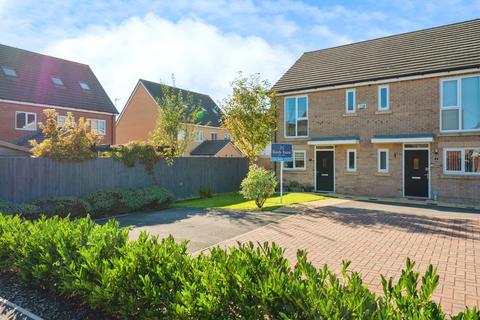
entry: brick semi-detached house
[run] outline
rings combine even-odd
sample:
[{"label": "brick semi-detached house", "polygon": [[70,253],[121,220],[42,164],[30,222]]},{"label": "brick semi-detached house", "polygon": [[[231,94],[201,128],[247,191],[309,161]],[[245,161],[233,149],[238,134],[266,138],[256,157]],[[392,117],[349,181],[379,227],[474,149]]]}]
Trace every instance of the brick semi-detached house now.
[{"label": "brick semi-detached house", "polygon": [[480,19],[304,53],[273,87],[278,93],[281,107],[278,118],[279,129],[275,141],[294,144],[294,161],[285,163],[284,179],[312,185],[315,190],[343,194],[379,197],[404,197],[480,204]]},{"label": "brick semi-detached house", "polygon": [[[199,109],[199,117],[198,122],[194,125],[195,138],[187,147],[185,156],[231,157],[241,157],[241,153],[230,141],[230,135],[226,129],[220,127],[221,115],[221,111],[212,99],[208,95],[173,87],[169,87],[175,95],[181,91],[185,97],[188,95]],[[124,144],[133,141],[145,141],[149,139],[150,135],[155,128],[159,109],[161,106],[157,103],[163,94],[162,86],[166,85],[140,79],[134,89],[117,121],[116,128],[117,144]],[[225,140],[229,142],[209,143],[213,140]]]},{"label": "brick semi-detached house", "polygon": [[0,140],[29,148],[28,140],[33,139],[42,140],[39,122],[45,121],[44,109],[55,109],[58,113],[57,121],[61,123],[65,121],[67,112],[71,112],[76,120],[83,116],[97,133],[102,136],[102,143],[111,144],[115,143],[115,116],[118,112],[91,69],[88,65],[57,58],[24,50],[0,44]]}]

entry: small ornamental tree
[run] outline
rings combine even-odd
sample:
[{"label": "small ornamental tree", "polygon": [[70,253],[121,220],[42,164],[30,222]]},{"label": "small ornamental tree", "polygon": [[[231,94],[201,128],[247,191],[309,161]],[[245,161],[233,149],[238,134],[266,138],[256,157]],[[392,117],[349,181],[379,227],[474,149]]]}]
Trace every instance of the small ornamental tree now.
[{"label": "small ornamental tree", "polygon": [[45,140],[39,143],[33,139],[29,141],[32,146],[32,154],[36,157],[47,157],[59,160],[82,160],[93,159],[98,156],[93,147],[100,142],[101,138],[97,133],[90,130],[90,127],[83,117],[79,119],[78,123],[75,122],[71,113],[67,113],[67,119],[63,126],[59,127],[57,123],[57,112],[51,108],[43,111],[46,117],[45,124],[40,123],[40,127],[45,138]]},{"label": "small ornamental tree", "polygon": [[[156,100],[159,106],[155,129],[151,132],[149,140],[150,143],[163,147],[163,153],[165,157],[171,159],[183,156],[185,153],[189,144],[193,141],[195,133],[195,126],[201,113],[200,109],[196,106],[192,96],[190,94],[166,85],[161,84],[162,95]],[[175,85],[174,78],[172,77],[173,84]]]},{"label": "small ornamental tree", "polygon": [[270,196],[275,192],[275,188],[277,184],[277,181],[274,173],[256,165],[252,164],[246,177],[241,184],[241,189],[240,193],[248,200],[254,200],[258,208],[262,208],[266,200]]},{"label": "small ornamental tree", "polygon": [[257,73],[245,78],[241,72],[239,75],[232,83],[232,92],[231,96],[224,100],[222,104],[224,115],[222,126],[230,132],[232,140],[235,146],[239,148],[245,157],[249,159],[251,163],[256,163],[259,155],[272,140],[277,127],[277,122],[276,115],[277,105],[274,92],[270,91],[270,84],[265,80],[261,80]]}]

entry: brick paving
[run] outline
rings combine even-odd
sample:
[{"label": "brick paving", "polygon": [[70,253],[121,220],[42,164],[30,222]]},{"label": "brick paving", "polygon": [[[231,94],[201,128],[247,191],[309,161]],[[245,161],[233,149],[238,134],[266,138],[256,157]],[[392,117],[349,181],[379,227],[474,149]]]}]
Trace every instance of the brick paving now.
[{"label": "brick paving", "polygon": [[362,275],[366,285],[377,293],[382,294],[380,274],[397,279],[407,257],[416,262],[416,269],[423,273],[431,262],[437,268],[441,280],[433,299],[440,302],[444,311],[453,315],[469,306],[480,305],[480,214],[455,212],[455,209],[424,208],[331,199],[304,204],[304,212],[281,220],[222,243],[221,247],[233,245],[238,241],[243,242],[275,242],[286,249],[286,256],[294,262],[297,249],[307,249],[309,259],[318,267],[328,264],[333,271],[340,273],[343,259],[348,259],[352,261],[350,269],[357,271]]}]

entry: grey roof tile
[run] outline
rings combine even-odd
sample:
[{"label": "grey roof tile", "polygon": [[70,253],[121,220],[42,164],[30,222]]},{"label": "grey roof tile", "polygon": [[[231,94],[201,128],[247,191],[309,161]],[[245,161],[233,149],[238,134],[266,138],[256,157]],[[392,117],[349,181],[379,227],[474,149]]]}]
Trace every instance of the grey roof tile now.
[{"label": "grey roof tile", "polygon": [[312,89],[337,85],[344,85],[359,82],[380,80],[406,76],[410,76],[480,67],[480,19],[467,21],[418,31],[406,33],[304,53],[284,75],[277,82],[272,89],[278,92],[284,92],[307,89]]},{"label": "grey roof tile", "polygon": [[207,140],[205,141],[204,141],[193,150],[191,151],[191,155],[207,155],[211,156],[215,155],[228,144],[232,142],[229,140]]},{"label": "grey roof tile", "polygon": [[[198,124],[203,125],[207,125],[215,127],[219,127],[221,123],[221,111],[212,98],[208,95],[178,88],[174,87],[168,86],[169,88],[173,89],[176,95],[181,90],[184,96],[187,94],[191,95],[194,103],[199,107],[203,109],[203,113],[202,117],[198,120]],[[160,98],[163,94],[162,89],[163,84],[153,82],[142,79],[139,80],[145,87],[153,98],[156,99]]]},{"label": "grey roof tile", "polygon": [[[0,66],[15,69],[16,77],[6,76],[0,67],[0,99],[33,103],[103,112],[117,114],[118,112],[91,69],[88,65],[57,58],[0,44]],[[60,86],[54,85],[51,78],[53,76],[60,78],[64,85]],[[80,82],[85,82],[91,89],[86,91],[80,87]]]}]

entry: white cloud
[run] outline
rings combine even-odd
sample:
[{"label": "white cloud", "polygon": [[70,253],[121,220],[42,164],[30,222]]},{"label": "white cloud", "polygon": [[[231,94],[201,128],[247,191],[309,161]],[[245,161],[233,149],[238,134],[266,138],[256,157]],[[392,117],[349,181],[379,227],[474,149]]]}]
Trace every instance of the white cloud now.
[{"label": "white cloud", "polygon": [[85,63],[90,65],[112,99],[121,98],[116,107],[122,109],[135,84],[139,78],[170,83],[170,74],[175,73],[177,86],[209,94],[215,99],[220,100],[230,93],[229,84],[240,70],[248,74],[257,72],[273,83],[284,73],[297,57],[282,46],[273,46],[260,37],[252,36],[245,37],[234,33],[223,33],[215,27],[200,20],[190,19],[183,19],[175,23],[150,14],[142,18],[138,17],[131,18],[116,26],[106,27],[102,26],[90,27],[80,36],[59,41],[47,47],[44,53]]}]

